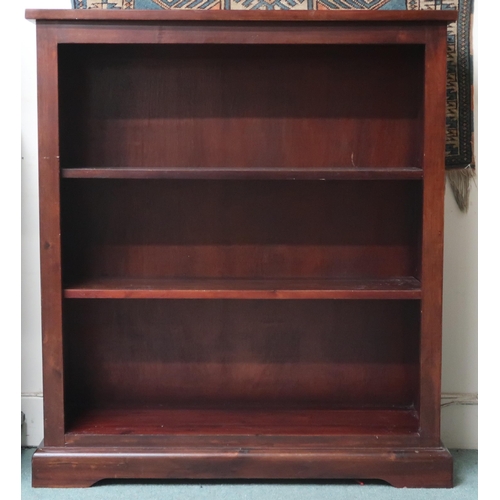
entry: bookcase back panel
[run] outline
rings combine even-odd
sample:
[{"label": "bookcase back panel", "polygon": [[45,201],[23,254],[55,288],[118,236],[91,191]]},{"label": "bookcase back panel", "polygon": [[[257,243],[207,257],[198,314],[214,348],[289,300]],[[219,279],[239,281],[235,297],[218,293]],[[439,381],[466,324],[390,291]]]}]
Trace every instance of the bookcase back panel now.
[{"label": "bookcase back panel", "polygon": [[63,181],[62,198],[63,210],[62,231],[64,279],[67,284],[98,278],[168,278],[172,277],[253,278],[378,278],[415,276],[418,268],[421,206],[421,183],[416,181],[241,181],[159,180],[68,180]]},{"label": "bookcase back panel", "polygon": [[61,163],[63,167],[199,167],[224,168],[281,167],[288,168],[373,167],[388,168],[421,166],[422,146],[423,46],[347,45],[274,46],[270,45],[159,45],[71,45],[59,46],[60,114]]},{"label": "bookcase back panel", "polygon": [[255,407],[268,408],[309,408],[410,407],[417,401],[420,303],[416,301],[361,301],[169,300],[110,300],[67,300],[65,304],[65,374],[67,403],[83,409],[94,408],[165,406],[175,408],[203,407],[222,408]]}]

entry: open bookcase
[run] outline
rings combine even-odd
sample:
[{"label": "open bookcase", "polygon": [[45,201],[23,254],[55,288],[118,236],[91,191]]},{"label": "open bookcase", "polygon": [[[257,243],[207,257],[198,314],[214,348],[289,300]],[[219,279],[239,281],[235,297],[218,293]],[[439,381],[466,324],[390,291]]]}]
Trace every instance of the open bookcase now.
[{"label": "open bookcase", "polygon": [[27,17],[38,20],[40,182],[45,438],[33,461],[34,486],[86,486],[105,478],[378,478],[397,486],[452,486],[452,460],[439,438],[446,49],[446,23],[456,18],[456,12],[339,11],[331,12],[27,11]]}]

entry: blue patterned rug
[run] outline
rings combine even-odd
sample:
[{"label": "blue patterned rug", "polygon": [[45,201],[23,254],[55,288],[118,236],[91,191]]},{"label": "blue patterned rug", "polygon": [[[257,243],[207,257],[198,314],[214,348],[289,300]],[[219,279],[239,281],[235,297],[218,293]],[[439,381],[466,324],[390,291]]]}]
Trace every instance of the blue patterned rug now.
[{"label": "blue patterned rug", "polygon": [[448,61],[447,106],[446,162],[448,178],[458,204],[462,211],[467,211],[470,180],[474,174],[473,139],[472,72],[470,33],[473,7],[473,0],[99,0],[72,0],[74,9],[169,9],[266,10],[332,10],[341,9],[390,10],[459,10],[458,22],[450,24],[448,30]]}]

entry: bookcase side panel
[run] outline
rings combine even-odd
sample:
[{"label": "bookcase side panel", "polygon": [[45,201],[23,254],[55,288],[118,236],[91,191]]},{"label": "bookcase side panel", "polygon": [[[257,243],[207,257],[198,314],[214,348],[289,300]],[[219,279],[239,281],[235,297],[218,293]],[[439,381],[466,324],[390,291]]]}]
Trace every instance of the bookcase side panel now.
[{"label": "bookcase side panel", "polygon": [[58,61],[57,40],[54,28],[40,22],[37,26],[38,65],[39,173],[41,277],[43,366],[44,416],[44,445],[55,446],[64,444],[64,383],[62,319],[61,250],[60,229],[60,199],[59,184],[60,178],[59,161],[58,78]]},{"label": "bookcase side panel", "polygon": [[420,402],[419,406],[422,436],[434,439],[436,446],[440,441],[441,358],[442,348],[442,304],[444,205],[445,171],[444,166],[445,146],[446,64],[446,26],[427,27],[425,79],[424,138],[424,165],[422,256],[422,305],[420,377]]}]

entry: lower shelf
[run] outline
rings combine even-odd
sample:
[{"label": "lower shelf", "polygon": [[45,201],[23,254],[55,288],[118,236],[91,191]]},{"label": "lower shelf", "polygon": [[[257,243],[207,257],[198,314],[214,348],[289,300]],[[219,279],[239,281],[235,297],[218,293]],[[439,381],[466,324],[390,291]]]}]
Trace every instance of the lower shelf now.
[{"label": "lower shelf", "polygon": [[365,434],[376,435],[399,434],[405,435],[418,432],[419,425],[418,416],[414,410],[388,409],[358,409],[354,410],[324,409],[280,409],[272,410],[250,409],[171,409],[159,408],[137,409],[123,408],[125,409],[110,409],[88,410],[75,419],[68,431],[67,436],[86,435],[200,435],[353,435]]},{"label": "lower shelf", "polygon": [[64,447],[60,448],[42,447],[34,453],[32,481],[34,487],[87,487],[103,479],[302,479],[381,479],[397,487],[453,487],[453,464],[451,455],[445,447],[381,448],[318,448],[278,447],[251,448],[228,446],[212,446],[207,447],[149,448],[144,447],[124,448]]}]

